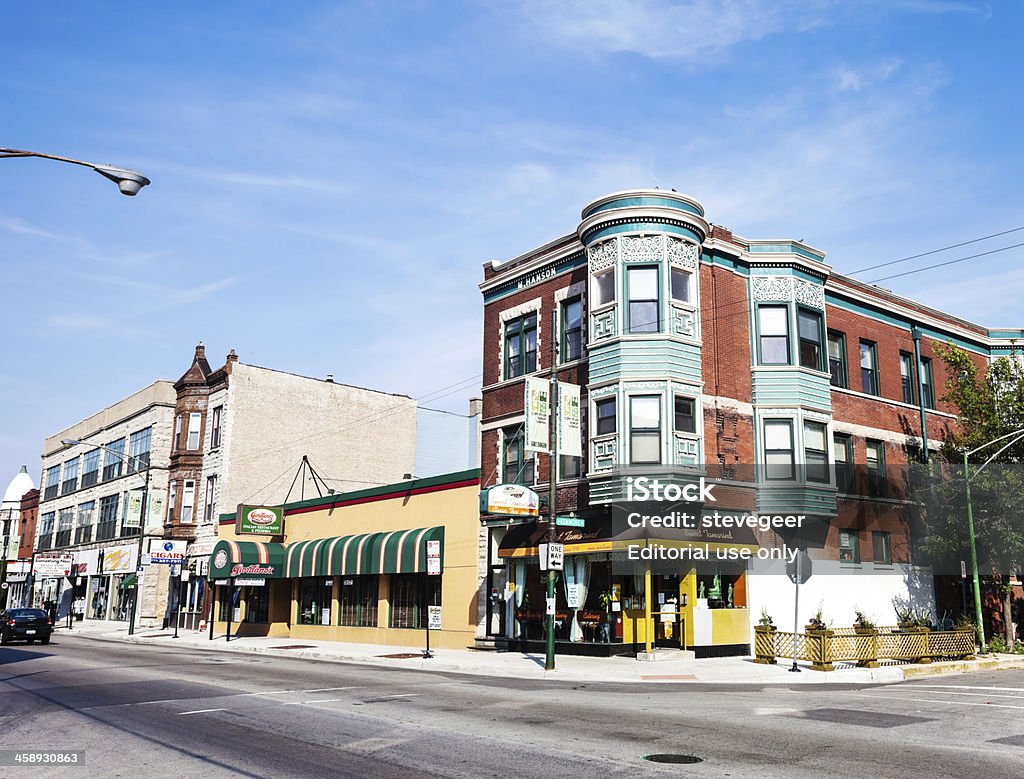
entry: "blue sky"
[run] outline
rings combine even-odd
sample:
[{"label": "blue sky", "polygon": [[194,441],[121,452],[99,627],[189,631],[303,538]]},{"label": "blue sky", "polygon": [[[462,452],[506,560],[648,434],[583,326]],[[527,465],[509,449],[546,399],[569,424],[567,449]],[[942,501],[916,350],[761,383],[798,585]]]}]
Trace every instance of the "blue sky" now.
[{"label": "blue sky", "polygon": [[[766,2],[568,1],[270,3],[242,2],[157,4],[97,2],[8,5],[0,37],[1,145],[136,168],[154,183],[132,200],[91,171],[44,160],[0,159],[0,254],[4,358],[0,367],[0,483],[25,463],[37,479],[43,439],[158,378],[175,379],[187,368],[195,342],[203,340],[214,365],[233,347],[245,362],[423,397],[452,385],[456,390],[427,404],[462,411],[480,372],[481,264],[493,258],[506,259],[575,229],[583,204],[611,191],[646,186],[673,187],[704,202],[710,220],[747,237],[796,237],[826,251],[835,270],[846,272],[1022,225],[1020,42],[1024,5],[943,0]],[[883,283],[897,291],[987,326],[1024,326],[1021,248]],[[897,267],[902,270],[1024,241],[1022,232]]]}]

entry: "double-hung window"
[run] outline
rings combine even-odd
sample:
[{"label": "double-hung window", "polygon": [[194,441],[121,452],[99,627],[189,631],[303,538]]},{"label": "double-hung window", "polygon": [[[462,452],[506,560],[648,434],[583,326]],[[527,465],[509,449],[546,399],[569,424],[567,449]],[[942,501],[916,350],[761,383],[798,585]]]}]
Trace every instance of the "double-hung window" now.
[{"label": "double-hung window", "polygon": [[764,365],[784,365],[789,364],[789,315],[787,306],[759,306],[758,311],[758,327],[760,346],[760,363]]},{"label": "double-hung window", "polygon": [[872,534],[872,559],[874,563],[887,565],[891,565],[891,546],[890,533],[882,531],[874,531]]},{"label": "double-hung window", "polygon": [[122,438],[111,442],[105,447],[104,457],[103,480],[107,481],[118,478],[122,475],[122,468],[124,460],[124,439]]},{"label": "double-hung window", "polygon": [[915,398],[913,360],[913,356],[906,352],[901,351],[899,355],[901,382],[902,402],[909,404],[915,404]]},{"label": "double-hung window", "polygon": [[597,274],[593,278],[592,290],[593,298],[593,306],[596,308],[614,302],[616,297],[615,292],[615,269],[611,269]]},{"label": "double-hung window", "polygon": [[223,406],[217,406],[212,409],[211,439],[210,448],[215,450],[220,446],[221,440],[221,427]]},{"label": "double-hung window", "polygon": [[855,530],[839,530],[839,558],[841,562],[856,563],[860,563],[859,540],[859,533]]},{"label": "double-hung window", "polygon": [[793,479],[795,475],[794,447],[792,422],[788,420],[766,420],[764,424],[765,476],[767,480],[778,480]]},{"label": "double-hung window", "polygon": [[866,457],[869,495],[873,497],[886,497],[887,491],[885,467],[884,446],[883,442],[879,441],[867,440],[866,445]]},{"label": "double-hung window", "polygon": [[680,302],[690,302],[690,282],[691,274],[686,271],[676,268],[672,268],[670,275],[671,297],[673,301]]},{"label": "double-hung window", "polygon": [[95,449],[88,452],[84,455],[83,462],[81,486],[83,488],[94,485],[98,482],[100,464],[100,449]]},{"label": "double-hung window", "polygon": [[803,428],[806,477],[807,481],[827,484],[830,480],[828,464],[826,425],[818,422],[805,421]]},{"label": "double-hung window", "polygon": [[676,395],[674,399],[674,430],[678,432],[695,434],[696,430],[695,399],[683,396]]},{"label": "double-hung window", "polygon": [[658,285],[659,287],[659,273],[657,267],[638,266],[629,268],[627,280],[629,304],[627,329],[629,333],[656,333],[660,331]]},{"label": "double-hung window", "polygon": [[661,396],[636,396],[630,398],[630,463],[635,464],[655,464],[661,462]]},{"label": "double-hung window", "polygon": [[932,367],[932,361],[927,358],[921,358],[920,369],[921,373],[922,393],[922,401],[925,408],[934,409],[935,405],[934,389]]},{"label": "double-hung window", "polygon": [[67,494],[76,490],[79,464],[79,458],[76,457],[64,463],[64,475],[61,490],[61,494]]},{"label": "double-hung window", "polygon": [[822,371],[822,317],[820,313],[800,308],[797,314],[799,342],[799,363],[801,367]]},{"label": "double-hung window", "polygon": [[561,307],[561,326],[562,330],[561,345],[561,362],[567,362],[577,360],[582,356],[582,302],[580,297],[564,302]]},{"label": "double-hung window", "polygon": [[188,425],[187,448],[190,452],[200,449],[200,438],[202,419],[202,413],[190,413]]},{"label": "double-hung window", "polygon": [[827,343],[830,379],[830,385],[843,388],[848,388],[848,377],[846,359],[846,343],[845,334],[835,331],[829,331],[827,337]]},{"label": "double-hung window", "polygon": [[213,475],[208,477],[206,481],[204,521],[211,522],[215,519],[216,509],[216,498],[217,476]]},{"label": "double-hung window", "polygon": [[44,500],[55,498],[58,494],[60,478],[60,464],[46,469],[44,480]]},{"label": "double-hung window", "polygon": [[185,480],[182,493],[182,504],[181,517],[180,521],[183,523],[192,523],[194,519],[195,487],[195,480]]},{"label": "double-hung window", "polygon": [[152,435],[152,428],[148,427],[131,434],[129,441],[129,451],[128,472],[134,472],[144,470],[149,467]]},{"label": "double-hung window", "polygon": [[529,485],[533,484],[535,480],[534,471],[534,460],[531,452],[527,452],[524,447],[525,441],[523,426],[506,431],[504,443],[503,472],[503,483]]},{"label": "double-hung window", "polygon": [[535,313],[530,315],[518,318],[507,323],[505,329],[505,378],[510,379],[536,371],[537,345],[537,317]]},{"label": "double-hung window", "polygon": [[602,435],[615,433],[617,429],[616,420],[616,399],[613,397],[599,400],[595,402],[596,420],[596,435]]},{"label": "double-hung window", "polygon": [[868,341],[860,340],[860,359],[862,391],[867,394],[874,395],[880,395],[877,364],[877,352],[875,343]]},{"label": "double-hung window", "polygon": [[836,433],[833,437],[833,444],[836,485],[837,491],[842,494],[849,494],[854,492],[855,484],[854,479],[853,450],[852,436]]}]

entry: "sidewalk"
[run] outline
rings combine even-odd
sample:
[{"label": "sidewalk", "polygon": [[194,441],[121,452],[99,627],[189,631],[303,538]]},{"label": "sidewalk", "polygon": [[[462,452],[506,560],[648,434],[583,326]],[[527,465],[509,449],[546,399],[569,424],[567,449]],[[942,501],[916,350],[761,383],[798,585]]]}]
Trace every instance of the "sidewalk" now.
[{"label": "sidewalk", "polygon": [[504,652],[440,649],[428,660],[416,648],[281,638],[233,638],[227,643],[222,632],[211,642],[208,632],[180,631],[178,640],[173,638],[173,630],[141,629],[129,637],[126,622],[87,621],[77,622],[72,630],[59,626],[54,635],[56,640],[71,635],[101,640],[186,647],[211,651],[273,655],[396,668],[511,678],[549,679],[578,682],[604,682],[633,684],[682,683],[743,684],[849,684],[892,683],[915,677],[1007,668],[1024,668],[1024,656],[1003,655],[972,661],[938,662],[926,665],[894,665],[877,668],[842,668],[832,672],[811,671],[806,663],[800,663],[803,673],[790,673],[791,661],[780,659],[778,665],[758,665],[749,658],[715,658],[696,660],[661,659],[651,662],[641,662],[629,657],[602,658],[556,655],[556,670],[544,671],[544,655]]}]

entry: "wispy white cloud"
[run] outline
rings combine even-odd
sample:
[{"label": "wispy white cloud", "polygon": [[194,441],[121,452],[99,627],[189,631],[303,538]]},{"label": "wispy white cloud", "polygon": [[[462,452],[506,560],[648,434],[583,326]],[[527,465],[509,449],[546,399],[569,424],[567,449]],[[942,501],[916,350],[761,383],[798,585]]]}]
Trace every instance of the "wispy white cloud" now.
[{"label": "wispy white cloud", "polygon": [[900,70],[901,62],[897,57],[879,64],[857,68],[850,66],[844,66],[839,69],[836,75],[837,88],[839,92],[853,91],[858,92],[877,83],[886,81]]},{"label": "wispy white cloud", "polygon": [[12,233],[58,241],[59,240],[65,240],[63,237],[37,226],[30,224],[19,218],[13,217],[0,216],[0,228]]},{"label": "wispy white cloud", "polygon": [[46,321],[48,326],[60,330],[77,333],[95,331],[107,326],[110,322],[106,318],[90,314],[72,313],[68,314],[58,314],[49,316]]}]

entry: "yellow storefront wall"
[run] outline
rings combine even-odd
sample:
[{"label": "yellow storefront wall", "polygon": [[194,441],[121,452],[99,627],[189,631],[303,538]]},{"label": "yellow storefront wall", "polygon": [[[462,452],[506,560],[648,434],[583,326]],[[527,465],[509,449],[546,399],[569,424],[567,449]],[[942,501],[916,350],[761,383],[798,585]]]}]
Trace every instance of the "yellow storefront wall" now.
[{"label": "yellow storefront wall", "polygon": [[[430,631],[431,648],[465,648],[473,644],[476,631],[478,594],[479,484],[475,483],[418,494],[394,493],[386,498],[341,506],[306,509],[301,513],[285,513],[285,544],[331,537],[444,526],[443,571],[441,581],[442,629]],[[327,640],[421,648],[425,642],[425,629],[391,628],[388,592],[389,576],[383,575],[379,578],[377,627],[298,625],[299,599],[298,580],[267,580],[271,587],[269,624],[242,623],[232,635],[265,635],[307,640]],[[227,540],[270,541],[270,537],[254,535],[239,536],[234,533],[235,525],[221,525],[219,537]],[[334,576],[331,621],[338,622],[341,576]],[[226,626],[218,609],[216,630],[223,632]],[[243,601],[241,614],[243,621],[245,614]]]}]

